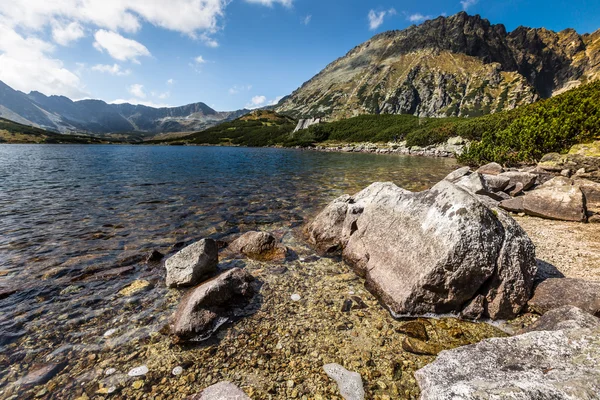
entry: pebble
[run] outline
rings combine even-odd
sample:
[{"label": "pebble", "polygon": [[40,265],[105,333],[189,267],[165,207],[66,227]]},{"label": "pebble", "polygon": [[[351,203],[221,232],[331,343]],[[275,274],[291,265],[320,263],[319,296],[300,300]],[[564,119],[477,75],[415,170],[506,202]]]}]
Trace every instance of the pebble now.
[{"label": "pebble", "polygon": [[184,369],[180,366],[176,366],[178,367],[173,368],[172,373],[174,376],[178,376],[178,375],[182,374],[183,370]]},{"label": "pebble", "polygon": [[298,294],[294,294],[291,296],[291,300],[296,302],[301,300],[301,296]]},{"label": "pebble", "polygon": [[147,367],[148,366],[143,365],[138,367],[137,367],[130,370],[128,373],[129,376],[132,377],[142,376],[148,373],[149,371]]},{"label": "pebble", "polygon": [[105,332],[103,335],[104,338],[107,338],[115,334],[118,330],[119,329],[113,328]]},{"label": "pebble", "polygon": [[328,376],[336,381],[342,397],[346,400],[364,400],[365,394],[361,377],[358,373],[349,371],[340,365],[331,363],[333,364],[327,364],[323,367]]},{"label": "pebble", "polygon": [[136,390],[138,390],[142,388],[144,384],[144,381],[140,380],[138,380],[133,383],[133,388]]},{"label": "pebble", "polygon": [[109,368],[105,370],[105,375],[108,376],[113,374],[117,371],[116,370],[115,368]]}]

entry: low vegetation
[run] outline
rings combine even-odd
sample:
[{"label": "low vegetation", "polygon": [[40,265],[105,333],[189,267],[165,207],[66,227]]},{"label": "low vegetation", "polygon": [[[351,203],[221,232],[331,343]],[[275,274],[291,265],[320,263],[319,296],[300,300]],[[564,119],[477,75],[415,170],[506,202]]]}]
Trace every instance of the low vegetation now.
[{"label": "low vegetation", "polygon": [[64,135],[25,125],[20,124],[0,117],[0,143],[44,143],[49,144],[53,143],[76,144],[107,143],[106,141],[98,138],[80,135]]}]

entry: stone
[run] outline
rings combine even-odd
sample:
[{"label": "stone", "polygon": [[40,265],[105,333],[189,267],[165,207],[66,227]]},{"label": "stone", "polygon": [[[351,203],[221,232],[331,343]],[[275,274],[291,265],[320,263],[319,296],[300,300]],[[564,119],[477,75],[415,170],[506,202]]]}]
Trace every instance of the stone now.
[{"label": "stone", "polygon": [[531,325],[520,332],[521,333],[525,333],[535,331],[551,331],[572,329],[590,328],[588,329],[600,328],[600,319],[574,306],[564,306],[550,310],[547,312]]},{"label": "stone", "polygon": [[323,367],[327,375],[336,382],[340,391],[340,395],[346,400],[364,400],[365,394],[362,379],[359,373],[349,371],[339,364],[331,363],[332,364],[327,364]]},{"label": "stone", "polygon": [[481,174],[477,173],[473,173],[456,181],[455,184],[475,194],[485,195],[493,192],[492,188],[488,186],[487,182]]},{"label": "stone", "polygon": [[147,256],[146,261],[146,263],[156,263],[160,261],[164,258],[164,254],[156,250],[154,250]]},{"label": "stone", "polygon": [[565,306],[573,306],[600,318],[600,281],[590,281],[581,279],[569,278],[551,278],[543,281],[534,290],[533,297],[529,300],[528,305],[531,310],[540,314],[544,314],[553,309]]},{"label": "stone", "polygon": [[585,201],[581,190],[571,179],[563,177],[555,177],[534,190],[527,193],[521,197],[502,201],[499,206],[506,210],[514,212],[523,212],[528,215],[550,219],[559,220],[581,222],[585,222],[587,218],[585,206]]},{"label": "stone", "polygon": [[233,268],[206,282],[199,286],[188,291],[181,301],[173,317],[171,328],[172,332],[180,340],[203,340],[209,336],[227,320],[227,311],[240,300],[250,297],[253,293],[253,289],[250,283],[255,279],[247,272],[239,268]]},{"label": "stone", "polygon": [[251,400],[242,390],[232,383],[228,381],[223,381],[208,387],[201,392],[195,395],[188,397],[188,400]]},{"label": "stone", "polygon": [[486,186],[494,192],[499,192],[504,190],[508,186],[510,182],[510,178],[504,176],[496,175],[491,175],[481,174],[482,177],[486,184]]},{"label": "stone", "polygon": [[291,300],[295,302],[299,301],[301,300],[301,296],[298,294],[292,294],[291,296]]},{"label": "stone", "polygon": [[136,280],[129,285],[125,287],[121,290],[119,292],[120,295],[125,296],[130,296],[139,292],[144,291],[150,289],[152,285],[149,281],[145,280]]},{"label": "stone", "polygon": [[172,373],[174,376],[178,376],[182,374],[183,372],[183,367],[179,366],[177,366],[173,368]]},{"label": "stone", "polygon": [[149,371],[148,367],[146,365],[142,365],[131,369],[128,373],[128,376],[131,377],[135,377],[142,376],[146,375]]},{"label": "stone", "polygon": [[261,261],[284,260],[287,253],[287,248],[279,243],[270,233],[264,232],[252,231],[244,234],[229,245],[229,250],[235,253],[240,253],[252,259]]},{"label": "stone", "polygon": [[[355,196],[336,200],[311,223],[309,240],[318,247],[320,237],[327,237],[328,245],[334,244],[343,247],[343,258],[360,275],[366,278],[366,286],[397,316],[416,316],[432,313],[459,313],[478,293],[485,296],[486,315],[494,319],[515,317],[530,298],[534,278],[537,268],[533,243],[516,222],[500,209],[491,209],[476,196],[454,184],[444,180],[429,190],[417,193],[409,192],[390,183],[375,183]],[[338,215],[331,219],[327,210],[342,201],[347,204],[345,219]]]},{"label": "stone", "polygon": [[523,190],[528,190],[535,185],[537,179],[537,175],[531,173],[525,172],[511,171],[507,171],[509,172],[504,172],[498,175],[509,178],[511,183],[515,184],[519,181],[523,186]]},{"label": "stone", "polygon": [[595,182],[585,179],[576,179],[572,182],[574,186],[578,186],[581,190],[583,194],[585,199],[585,203],[587,211],[593,214],[600,214],[600,183]]},{"label": "stone", "polygon": [[461,311],[460,316],[462,319],[471,320],[475,321],[480,319],[484,316],[485,312],[485,297],[481,295],[478,295]]},{"label": "stone", "polygon": [[600,348],[600,328],[595,329],[578,329],[551,331],[537,331],[511,337],[487,339],[475,344],[441,352],[436,360],[415,373],[415,377],[420,387],[422,400],[446,400],[461,399],[478,400],[513,399],[525,400],[534,399],[600,399]]},{"label": "stone", "polygon": [[513,197],[517,196],[523,193],[524,186],[523,185],[521,182],[516,182],[512,188],[508,192],[509,195]]},{"label": "stone", "polygon": [[418,321],[409,321],[397,327],[396,330],[399,333],[405,334],[409,337],[425,341],[429,340],[429,335],[428,337],[427,331],[423,323]]},{"label": "stone", "polygon": [[28,374],[15,382],[15,386],[31,387],[44,384],[54,377],[66,367],[67,363],[62,361],[61,363],[57,363],[47,364],[35,367],[33,371],[28,372]]},{"label": "stone", "polygon": [[443,179],[453,183],[454,183],[463,177],[468,175],[471,173],[471,169],[467,166],[468,167],[462,167],[452,172]]},{"label": "stone", "polygon": [[402,341],[402,348],[406,351],[414,354],[423,355],[436,355],[442,350],[438,345],[430,344],[418,339],[407,337]]},{"label": "stone", "polygon": [[491,175],[498,175],[504,172],[505,172],[503,167],[499,164],[494,162],[487,164],[480,167],[477,171],[478,172],[482,174]]},{"label": "stone", "polygon": [[215,241],[211,239],[204,239],[184,248],[166,260],[165,265],[167,272],[166,283],[168,287],[184,287],[198,285],[203,277],[213,273],[217,270],[218,260],[218,249]]}]

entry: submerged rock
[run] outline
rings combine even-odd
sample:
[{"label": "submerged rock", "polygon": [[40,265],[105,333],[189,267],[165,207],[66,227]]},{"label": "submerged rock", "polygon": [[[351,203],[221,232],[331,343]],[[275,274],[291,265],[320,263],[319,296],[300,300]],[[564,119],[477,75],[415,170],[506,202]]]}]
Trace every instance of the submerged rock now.
[{"label": "submerged rock", "polygon": [[600,317],[600,282],[569,278],[551,278],[543,281],[534,290],[533,297],[529,300],[528,304],[531,310],[540,314],[543,314],[551,310],[565,306],[572,306],[577,307],[584,311],[596,316]]},{"label": "submerged rock", "polygon": [[600,328],[600,319],[588,313],[583,311],[579,308],[572,306],[564,306],[547,311],[543,316],[530,326],[523,330],[522,333],[537,331],[548,331],[585,328]]},{"label": "submerged rock", "polygon": [[284,260],[287,253],[287,248],[279,243],[270,233],[264,232],[252,231],[246,233],[230,244],[229,249],[230,251],[242,254],[252,259],[263,261]]},{"label": "submerged rock", "polygon": [[201,278],[216,271],[218,263],[218,250],[215,241],[211,239],[203,239],[181,250],[166,260],[165,265],[167,272],[166,283],[168,287],[178,287],[193,286],[201,282]]},{"label": "submerged rock", "polygon": [[422,400],[440,400],[467,399],[471,400],[514,399],[600,399],[600,328],[533,332],[506,338],[487,339],[477,344],[441,352],[435,361],[416,372],[415,376],[420,387]]},{"label": "submerged rock", "polygon": [[342,247],[344,259],[361,275],[365,277],[367,287],[381,299],[396,315],[421,315],[429,313],[459,312],[481,293],[485,298],[485,313],[493,319],[513,317],[520,312],[530,296],[537,267],[534,246],[526,234],[512,218],[497,208],[491,209],[472,193],[447,181],[442,181],[429,190],[418,193],[409,192],[390,183],[375,183],[354,196],[343,196],[331,203],[308,227],[309,240],[319,248]]},{"label": "submerged rock", "polygon": [[195,395],[188,397],[188,400],[251,400],[242,390],[232,383],[227,381],[223,381],[209,387],[205,389],[201,392]]},{"label": "submerged rock", "polygon": [[172,331],[180,340],[199,340],[209,337],[227,318],[227,310],[235,305],[236,301],[252,295],[253,291],[250,283],[254,278],[247,272],[238,268],[234,268],[225,272],[218,276],[187,292],[181,301],[173,317]]},{"label": "submerged rock", "polygon": [[67,364],[65,361],[61,363],[55,363],[39,366],[35,369],[22,378],[15,382],[15,386],[20,386],[27,387],[40,385],[46,383],[64,369]]},{"label": "submerged rock", "polygon": [[365,397],[365,393],[361,376],[356,372],[349,371],[342,366],[341,365],[332,363],[333,364],[327,364],[323,367],[328,376],[332,379],[336,381],[342,397],[346,400],[364,400]]}]

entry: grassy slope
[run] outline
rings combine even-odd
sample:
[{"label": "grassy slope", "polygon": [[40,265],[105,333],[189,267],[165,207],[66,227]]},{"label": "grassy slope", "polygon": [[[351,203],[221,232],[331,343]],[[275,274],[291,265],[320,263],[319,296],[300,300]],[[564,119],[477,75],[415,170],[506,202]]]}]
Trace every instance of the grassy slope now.
[{"label": "grassy slope", "polygon": [[0,117],[0,143],[65,143],[78,144],[101,143],[109,143],[105,140],[81,135],[64,135],[25,125],[20,124]]}]

